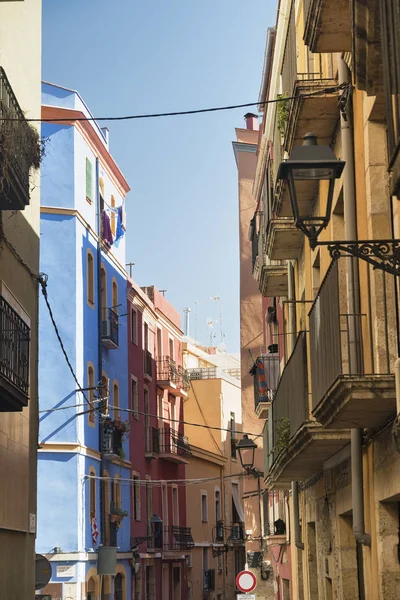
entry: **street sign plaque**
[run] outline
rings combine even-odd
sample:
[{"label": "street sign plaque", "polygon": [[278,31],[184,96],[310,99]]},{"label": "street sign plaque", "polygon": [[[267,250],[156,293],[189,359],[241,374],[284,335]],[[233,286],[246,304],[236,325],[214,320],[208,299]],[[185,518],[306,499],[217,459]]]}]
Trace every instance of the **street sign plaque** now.
[{"label": "street sign plaque", "polygon": [[256,595],[254,594],[239,594],[236,596],[236,600],[256,600]]}]

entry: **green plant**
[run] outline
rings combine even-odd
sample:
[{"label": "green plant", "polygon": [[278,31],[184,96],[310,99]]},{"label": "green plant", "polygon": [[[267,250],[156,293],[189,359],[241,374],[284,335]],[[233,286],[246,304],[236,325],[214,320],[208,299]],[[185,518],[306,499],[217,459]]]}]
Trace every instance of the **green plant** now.
[{"label": "green plant", "polygon": [[273,455],[278,456],[282,452],[287,450],[289,444],[290,436],[290,421],[288,417],[284,417],[279,420],[276,432],[276,442],[269,454],[269,456]]},{"label": "green plant", "polygon": [[128,512],[122,509],[114,503],[112,503],[110,507],[110,514],[113,515],[123,518],[128,516]]},{"label": "green plant", "polygon": [[290,102],[284,99],[287,98],[287,94],[278,94],[277,111],[277,127],[282,137],[285,133],[290,110]]},{"label": "green plant", "polygon": [[119,456],[121,460],[124,460],[126,455],[125,454],[124,450],[123,450],[122,446],[117,449],[117,455]]}]

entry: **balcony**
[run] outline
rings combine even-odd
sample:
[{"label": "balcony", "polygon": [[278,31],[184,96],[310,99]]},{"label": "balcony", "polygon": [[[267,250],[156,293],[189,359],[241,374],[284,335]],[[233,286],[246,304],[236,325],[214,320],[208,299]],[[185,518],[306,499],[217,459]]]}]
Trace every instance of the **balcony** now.
[{"label": "balcony", "polygon": [[245,540],[244,524],[239,522],[237,523],[233,523],[230,530],[227,540],[228,545],[234,545],[232,546],[240,545],[244,544]]},{"label": "balcony", "polygon": [[347,430],[337,430],[327,431],[317,422],[309,420],[309,411],[306,336],[306,332],[300,332],[291,356],[284,369],[268,415],[268,421],[264,430],[264,444],[266,456],[266,466],[270,469],[266,476],[266,484],[269,489],[279,488],[286,489],[292,480],[305,480],[321,470],[323,463],[330,457],[349,443],[351,433]]},{"label": "balcony", "polygon": [[191,450],[187,437],[166,426],[160,430],[160,457],[175,463],[187,464],[188,460],[191,455]]},{"label": "balcony", "polygon": [[124,459],[125,457],[122,444],[125,431],[124,424],[119,421],[114,421],[108,417],[103,425],[102,452],[103,458],[107,460]]},{"label": "balcony", "polygon": [[109,349],[114,349],[118,348],[119,342],[119,326],[118,315],[111,309],[106,309],[106,318],[102,322],[102,342],[105,347]]},{"label": "balcony", "polygon": [[351,42],[351,25],[352,21],[351,8],[351,3],[347,0],[317,0],[304,0],[304,17],[305,21],[304,40],[306,45],[310,48],[311,52],[317,52],[321,53],[332,52],[342,52],[351,51],[352,47]]},{"label": "balcony", "polygon": [[280,372],[280,366],[279,355],[275,353],[258,356],[250,372],[253,376],[254,388],[255,412],[258,418],[262,419],[266,419],[268,415],[268,410],[275,395],[279,380]]},{"label": "balcony", "polygon": [[241,376],[240,368],[230,368],[208,367],[196,367],[187,369],[187,373],[189,380],[195,380],[218,379],[224,378],[227,376],[235,379],[240,380]]},{"label": "balcony", "polygon": [[146,428],[145,441],[145,454],[146,458],[158,458],[160,451],[160,430],[157,428],[151,426]]},{"label": "balcony", "polygon": [[29,204],[30,196],[30,168],[39,168],[42,150],[38,132],[27,122],[5,73],[4,69],[0,67],[0,178],[1,182],[0,191],[0,210],[22,210]]},{"label": "balcony", "polygon": [[[382,426],[396,415],[395,387],[394,376],[388,372],[376,373],[375,367],[370,374],[365,373],[365,359],[363,350],[367,349],[366,328],[366,315],[354,315],[346,314],[346,309],[343,305],[346,297],[346,283],[339,273],[339,265],[335,261],[326,275],[310,312],[310,347],[312,382],[312,412],[316,419],[326,428],[374,428]],[[385,348],[389,336],[382,332],[382,339],[375,344],[383,355],[387,354],[387,360],[383,362],[381,370],[390,370],[390,359],[389,348]],[[382,313],[391,314],[388,299],[385,295],[380,303]],[[376,314],[376,327],[379,331],[379,315]],[[354,339],[350,332],[355,329]],[[384,315],[380,323],[384,323]]]},{"label": "balcony", "polygon": [[268,224],[266,242],[266,253],[269,258],[274,261],[296,259],[298,256],[304,242],[304,234],[295,227],[293,218],[289,217],[271,218]]},{"label": "balcony", "polygon": [[286,297],[288,293],[288,278],[287,267],[284,262],[271,260],[266,256],[264,254],[263,263],[260,268],[259,277],[259,292],[265,297],[270,297],[275,298],[282,297]]},{"label": "balcony", "polygon": [[163,549],[166,551],[185,551],[189,550],[195,546],[194,541],[192,536],[190,527],[172,526],[170,527],[164,527],[163,532]]},{"label": "balcony", "polygon": [[17,313],[4,298],[0,295],[0,412],[7,412],[20,411],[28,405],[29,391],[29,361],[30,329]]},{"label": "balcony", "polygon": [[190,385],[190,381],[186,370],[184,369],[168,356],[163,356],[165,357],[158,358],[156,363],[157,367],[157,386],[168,391],[171,394],[177,396],[186,396]]}]

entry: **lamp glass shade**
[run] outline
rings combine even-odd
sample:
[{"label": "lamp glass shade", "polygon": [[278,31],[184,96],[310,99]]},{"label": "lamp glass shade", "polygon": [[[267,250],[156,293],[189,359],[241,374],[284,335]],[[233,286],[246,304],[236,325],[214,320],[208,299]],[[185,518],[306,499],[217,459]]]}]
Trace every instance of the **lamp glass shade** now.
[{"label": "lamp glass shade", "polygon": [[249,439],[248,435],[246,433],[238,444],[237,447],[241,464],[244,469],[248,471],[252,469],[254,465],[254,457],[257,446],[253,440]]}]

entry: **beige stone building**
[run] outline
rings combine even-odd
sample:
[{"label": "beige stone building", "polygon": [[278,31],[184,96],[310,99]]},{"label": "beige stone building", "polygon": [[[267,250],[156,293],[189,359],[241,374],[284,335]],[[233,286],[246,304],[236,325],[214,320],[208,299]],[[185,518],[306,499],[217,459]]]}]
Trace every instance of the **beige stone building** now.
[{"label": "beige stone building", "polygon": [[[395,374],[399,367],[399,273],[395,238],[399,238],[400,90],[399,4],[394,0],[338,0],[281,0],[272,47],[264,66],[263,100],[278,100],[264,109],[254,186],[260,288],[275,312],[273,327],[266,330],[266,345],[274,343],[279,335],[280,377],[277,390],[268,409],[264,428],[265,484],[270,491],[285,490],[290,510],[290,535],[276,541],[274,546],[291,555],[291,581],[284,580],[275,568],[274,598],[345,600],[354,598],[395,600],[400,597],[399,521],[400,509],[400,468],[398,416],[400,405],[399,390],[396,397]],[[295,223],[289,187],[279,174],[279,164],[291,157],[309,131],[317,135],[319,146],[327,145],[346,166],[333,188],[332,210],[315,247],[311,247],[304,230],[312,237],[316,217],[325,216],[328,196],[327,178],[318,181],[314,171],[303,172],[294,183],[299,216]],[[382,270],[382,264],[392,269],[391,274]],[[337,242],[330,252],[327,244]]]},{"label": "beige stone building", "polygon": [[0,2],[0,124],[1,142],[0,165],[0,412],[0,467],[2,484],[0,488],[0,599],[17,598],[22,600],[34,597],[34,584],[36,513],[36,452],[38,437],[37,335],[38,323],[38,283],[34,276],[39,272],[39,172],[33,168],[40,162],[40,146],[38,132],[25,121],[25,117],[40,118],[41,52],[41,0],[26,0],[22,2]]},{"label": "beige stone building", "polygon": [[194,600],[205,598],[212,600],[235,600],[235,576],[245,566],[245,527],[244,523],[242,473],[236,445],[242,428],[241,421],[240,369],[239,360],[225,353],[218,353],[215,348],[203,349],[187,341],[183,347],[184,364],[188,371],[191,385],[185,405],[185,420],[190,423],[197,423],[205,427],[185,426],[185,433],[190,440],[191,454],[186,470],[186,479],[202,479],[198,484],[187,484],[186,489],[187,524],[190,528],[195,545],[188,556],[188,575],[189,599]]}]

